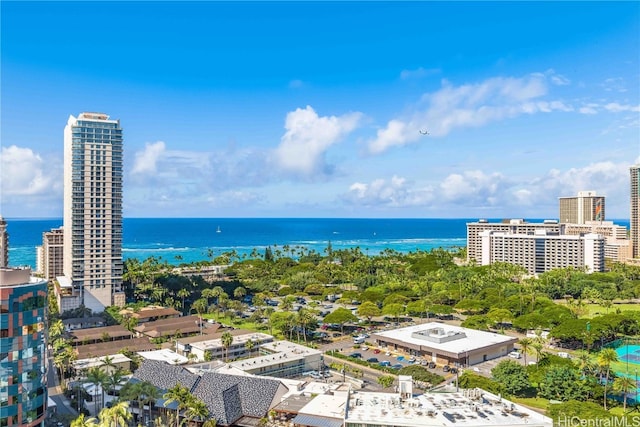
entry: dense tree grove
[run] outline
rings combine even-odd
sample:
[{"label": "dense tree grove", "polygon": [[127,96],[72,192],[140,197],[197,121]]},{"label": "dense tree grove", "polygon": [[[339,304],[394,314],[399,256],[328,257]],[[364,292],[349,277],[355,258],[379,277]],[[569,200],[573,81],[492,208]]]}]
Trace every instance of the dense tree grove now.
[{"label": "dense tree grove", "polygon": [[[338,325],[339,329],[358,321],[369,322],[382,316],[391,322],[399,322],[405,317],[440,318],[459,317],[465,327],[500,332],[510,327],[518,332],[549,330],[548,338],[526,338],[519,342],[527,360],[536,364],[524,367],[514,362],[503,362],[494,369],[491,380],[466,371],[458,380],[463,387],[481,387],[497,393],[519,396],[537,396],[567,402],[567,411],[572,411],[569,401],[598,403],[606,407],[608,397],[629,389],[630,385],[617,379],[611,369],[612,360],[606,361],[605,344],[624,337],[636,337],[640,332],[640,312],[617,309],[618,303],[640,298],[640,266],[612,264],[609,272],[588,274],[578,269],[558,269],[531,278],[523,268],[505,263],[482,266],[466,263],[463,250],[456,252],[439,249],[401,253],[388,249],[369,257],[359,248],[335,250],[329,243],[323,254],[298,246],[271,246],[261,253],[256,250],[249,256],[240,256],[233,250],[210,261],[175,267],[157,258],[150,258],[142,262],[130,259],[126,261],[124,279],[128,299],[135,305],[154,303],[174,307],[184,313],[211,313],[231,319],[246,309],[245,298],[252,297],[254,310],[248,320],[290,339],[307,340],[317,324],[322,302],[331,297],[340,306],[324,318],[324,322]],[[569,360],[550,355],[546,348],[549,339],[558,346],[573,350],[583,350],[585,357]],[[205,281],[196,271],[212,265],[225,265],[224,274]],[[298,296],[306,296],[310,303],[298,311],[293,311]],[[588,305],[598,304],[598,313],[588,313]],[[273,300],[277,295],[280,310],[274,311]],[[192,270],[189,278],[182,274],[184,267]],[[64,369],[62,360],[57,366]]]}]

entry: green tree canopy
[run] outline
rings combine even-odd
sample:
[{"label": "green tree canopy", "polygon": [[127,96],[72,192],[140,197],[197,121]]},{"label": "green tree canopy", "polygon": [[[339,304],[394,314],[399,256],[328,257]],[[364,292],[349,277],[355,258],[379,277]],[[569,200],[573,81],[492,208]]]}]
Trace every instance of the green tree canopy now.
[{"label": "green tree canopy", "polygon": [[528,375],[524,366],[512,360],[504,360],[497,365],[491,371],[493,379],[497,381],[503,385],[505,391],[510,394],[519,396],[524,394],[531,386]]}]

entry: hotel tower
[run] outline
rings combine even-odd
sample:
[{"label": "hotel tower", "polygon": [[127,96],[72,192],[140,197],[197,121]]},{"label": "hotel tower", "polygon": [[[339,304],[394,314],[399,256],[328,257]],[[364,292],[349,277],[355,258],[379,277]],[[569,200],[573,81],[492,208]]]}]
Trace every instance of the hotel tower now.
[{"label": "hotel tower", "polygon": [[635,165],[630,168],[630,233],[632,249],[632,258],[636,259],[640,257],[640,252],[639,248],[640,240],[640,214],[639,210],[640,196],[640,165]]},{"label": "hotel tower", "polygon": [[70,116],[64,131],[64,258],[63,263],[64,277],[59,279],[64,301],[60,306],[61,311],[75,308],[82,304],[97,313],[114,304],[120,305],[123,269],[122,252],[122,189],[123,167],[123,138],[119,120],[111,120],[107,114],[85,112],[76,117]]}]

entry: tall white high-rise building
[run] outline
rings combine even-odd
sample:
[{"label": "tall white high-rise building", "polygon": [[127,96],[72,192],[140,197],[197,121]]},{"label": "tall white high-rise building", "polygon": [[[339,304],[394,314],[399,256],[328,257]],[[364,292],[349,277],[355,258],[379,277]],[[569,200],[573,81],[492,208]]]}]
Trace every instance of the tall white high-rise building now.
[{"label": "tall white high-rise building", "polygon": [[630,233],[632,248],[632,258],[640,258],[640,177],[640,165],[635,165],[630,168]]},{"label": "tall white high-rise building", "polygon": [[77,117],[70,116],[64,131],[64,256],[63,267],[66,285],[71,288],[66,296],[74,302],[63,304],[66,309],[82,304],[97,313],[107,307],[120,302],[123,270],[122,249],[122,189],[123,167],[123,138],[119,120],[110,120],[108,115],[100,113],[82,113]]},{"label": "tall white high-rise building", "polygon": [[7,267],[9,262],[8,251],[8,239],[7,224],[5,220],[0,215],[0,267]]}]

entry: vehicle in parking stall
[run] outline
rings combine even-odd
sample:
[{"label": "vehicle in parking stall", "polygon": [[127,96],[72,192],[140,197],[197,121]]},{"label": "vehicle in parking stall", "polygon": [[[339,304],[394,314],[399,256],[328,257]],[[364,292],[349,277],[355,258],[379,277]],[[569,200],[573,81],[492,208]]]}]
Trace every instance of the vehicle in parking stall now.
[{"label": "vehicle in parking stall", "polygon": [[381,353],[381,350],[377,348],[373,350],[374,354],[377,354]]},{"label": "vehicle in parking stall", "polygon": [[321,373],[315,372],[311,374],[310,373],[310,377],[314,379],[323,379],[323,375],[319,374]]},{"label": "vehicle in parking stall", "polygon": [[391,364],[389,361],[383,360],[384,361],[380,361],[379,364],[380,366],[384,366],[388,367],[392,365]]},{"label": "vehicle in parking stall", "polygon": [[403,365],[401,364],[395,364],[390,367],[395,370],[399,370],[403,368]]},{"label": "vehicle in parking stall", "polygon": [[404,356],[400,355],[396,357],[396,360],[401,361],[405,360],[404,359]]},{"label": "vehicle in parking stall", "polygon": [[348,357],[355,358],[362,358],[362,357],[361,353],[357,352],[353,352],[355,353],[351,353]]},{"label": "vehicle in parking stall", "polygon": [[519,359],[522,357],[520,352],[514,350],[509,353],[508,356],[512,358]]},{"label": "vehicle in parking stall", "polygon": [[443,366],[443,372],[449,372],[451,369],[452,368],[448,365],[444,365],[446,366]]},{"label": "vehicle in parking stall", "polygon": [[342,333],[338,332],[335,332],[331,335],[335,338],[343,336],[342,335]]},{"label": "vehicle in parking stall", "polygon": [[436,363],[432,361],[430,363],[429,361],[428,368],[432,369],[436,368]]},{"label": "vehicle in parking stall", "polygon": [[365,345],[361,347],[362,352],[363,351],[367,351],[369,348],[369,347]]},{"label": "vehicle in parking stall", "polygon": [[416,362],[416,358],[415,356],[411,356],[407,361],[410,363],[412,363]]},{"label": "vehicle in parking stall", "polygon": [[379,363],[379,362],[378,358],[374,357],[372,357],[367,359],[367,362],[372,363]]},{"label": "vehicle in parking stall", "polygon": [[557,355],[562,358],[570,359],[571,357],[569,353],[565,352],[558,352]]},{"label": "vehicle in parking stall", "polygon": [[317,371],[315,371],[311,370],[313,371],[308,371],[302,372],[301,376],[309,376],[314,373],[317,373]]},{"label": "vehicle in parking stall", "polygon": [[390,351],[386,351],[385,354],[387,356],[391,356],[391,352]]},{"label": "vehicle in parking stall", "polygon": [[365,337],[361,336],[358,336],[354,338],[354,344],[363,344],[365,341]]}]

